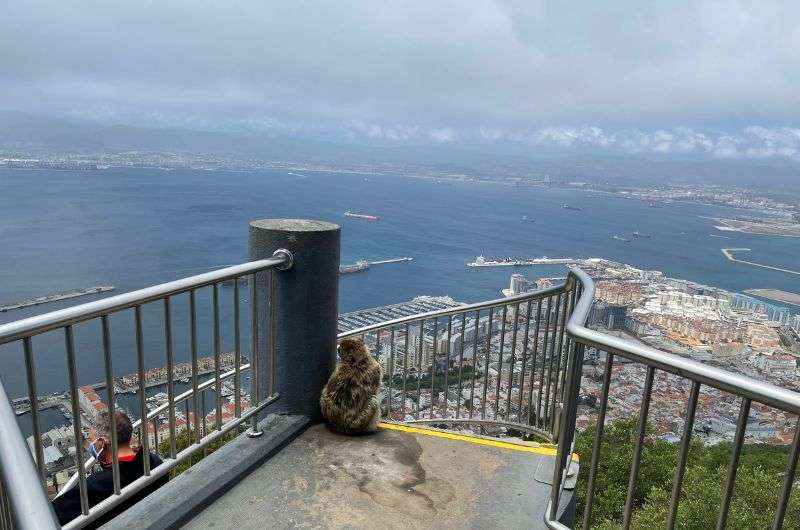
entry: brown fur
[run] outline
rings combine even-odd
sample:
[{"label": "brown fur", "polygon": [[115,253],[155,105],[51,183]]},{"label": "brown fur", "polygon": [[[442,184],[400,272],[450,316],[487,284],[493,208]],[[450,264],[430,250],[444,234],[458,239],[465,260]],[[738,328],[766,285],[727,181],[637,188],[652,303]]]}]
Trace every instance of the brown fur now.
[{"label": "brown fur", "polygon": [[381,366],[370,354],[367,348],[361,340],[351,339],[344,339],[339,346],[340,361],[323,390],[320,402],[322,414],[335,430],[349,434],[375,431],[381,413],[377,394],[381,379]]}]

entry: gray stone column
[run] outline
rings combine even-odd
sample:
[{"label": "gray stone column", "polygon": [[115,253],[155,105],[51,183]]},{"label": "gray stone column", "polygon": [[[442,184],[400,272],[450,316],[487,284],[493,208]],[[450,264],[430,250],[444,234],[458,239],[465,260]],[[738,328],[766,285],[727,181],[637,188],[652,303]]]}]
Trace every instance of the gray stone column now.
[{"label": "gray stone column", "polygon": [[[340,226],[332,223],[310,220],[284,219],[265,219],[251,222],[249,228],[249,251],[251,260],[269,258],[280,248],[290,250],[294,259],[290,270],[274,270],[274,316],[275,386],[281,398],[269,408],[270,412],[307,415],[314,420],[320,420],[319,401],[321,390],[335,366],[338,307],[338,287],[340,256]],[[258,370],[261,399],[266,398],[270,375],[269,351],[270,347],[268,302],[269,298],[269,273],[257,274],[255,288],[259,314],[258,350],[259,354]]]}]

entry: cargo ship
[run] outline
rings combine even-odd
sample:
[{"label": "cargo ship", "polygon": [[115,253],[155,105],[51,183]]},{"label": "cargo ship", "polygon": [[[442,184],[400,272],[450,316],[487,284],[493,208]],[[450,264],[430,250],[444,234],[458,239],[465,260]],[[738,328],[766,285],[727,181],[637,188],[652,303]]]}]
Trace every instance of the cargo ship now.
[{"label": "cargo ship", "polygon": [[570,204],[564,203],[562,205],[562,209],[577,211],[581,211],[581,208],[573,206],[568,205]]},{"label": "cargo ship", "polygon": [[353,264],[340,266],[339,271],[340,274],[347,274],[361,272],[370,269],[370,263],[365,260],[358,260]]},{"label": "cargo ship", "polygon": [[374,221],[380,220],[380,217],[372,215],[366,214],[355,213],[349,210],[344,213],[345,218],[346,217]]},{"label": "cargo ship", "polygon": [[513,266],[532,266],[535,262],[532,260],[517,260],[512,258],[492,259],[487,259],[483,256],[477,256],[475,261],[465,264],[470,267],[490,267]]},{"label": "cargo ship", "polygon": [[615,235],[611,237],[613,238],[612,239],[623,242],[627,243],[631,242],[631,240],[620,236],[619,235]]}]

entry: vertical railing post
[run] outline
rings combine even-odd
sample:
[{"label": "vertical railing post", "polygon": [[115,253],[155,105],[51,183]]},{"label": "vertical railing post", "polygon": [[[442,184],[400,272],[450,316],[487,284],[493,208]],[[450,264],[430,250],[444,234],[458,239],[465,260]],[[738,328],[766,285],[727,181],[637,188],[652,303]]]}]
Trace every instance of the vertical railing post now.
[{"label": "vertical railing post", "polygon": [[259,385],[274,380],[274,392],[281,396],[272,407],[272,412],[306,415],[315,420],[320,420],[319,399],[321,390],[335,366],[338,305],[338,279],[340,244],[340,227],[332,223],[308,220],[265,219],[251,222],[249,229],[249,253],[252,260],[270,258],[279,250],[287,249],[294,261],[289,269],[275,271],[271,290],[265,275],[259,275],[255,284],[255,299],[259,305],[257,351]]},{"label": "vertical railing post", "polygon": [[568,390],[567,399],[558,414],[559,418],[559,433],[557,439],[558,447],[555,459],[554,473],[551,492],[551,511],[550,516],[551,520],[555,520],[559,506],[561,488],[564,476],[569,471],[568,467],[571,460],[573,443],[575,431],[575,419],[579,394],[584,347],[581,343],[571,352],[571,354],[567,361],[567,386]]}]

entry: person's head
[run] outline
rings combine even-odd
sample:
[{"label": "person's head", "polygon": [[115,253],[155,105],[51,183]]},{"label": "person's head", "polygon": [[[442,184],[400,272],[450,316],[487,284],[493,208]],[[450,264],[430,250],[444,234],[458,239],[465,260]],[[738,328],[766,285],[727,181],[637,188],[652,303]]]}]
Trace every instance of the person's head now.
[{"label": "person's head", "polygon": [[[100,413],[94,429],[90,433],[90,444],[94,449],[93,453],[99,455],[97,459],[102,464],[111,464],[111,424],[111,412],[105,411]],[[116,425],[116,432],[118,448],[126,448],[130,446],[133,431],[131,419],[122,411],[117,410],[114,413],[114,418]]]}]

